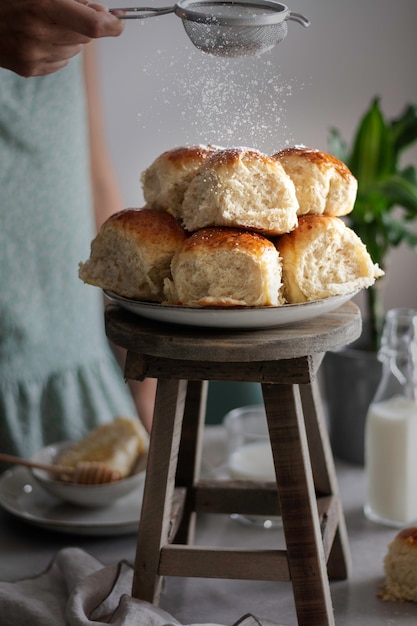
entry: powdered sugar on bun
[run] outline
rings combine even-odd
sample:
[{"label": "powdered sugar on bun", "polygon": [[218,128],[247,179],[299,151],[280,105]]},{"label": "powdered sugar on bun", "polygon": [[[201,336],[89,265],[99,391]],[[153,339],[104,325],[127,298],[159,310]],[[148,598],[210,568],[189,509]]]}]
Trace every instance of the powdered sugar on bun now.
[{"label": "powdered sugar on bun", "polygon": [[244,148],[231,148],[218,151],[206,159],[190,183],[185,193],[182,209],[182,218],[185,228],[191,232],[209,226],[224,226],[242,228],[257,231],[264,234],[275,235],[291,231],[297,225],[297,216],[298,204],[293,183],[278,161],[256,150]]},{"label": "powdered sugar on bun", "polygon": [[91,244],[90,258],[79,266],[79,277],[85,282],[126,297],[159,302],[163,299],[163,281],[170,273],[170,265],[173,255],[181,246],[186,237],[186,233],[178,221],[168,213],[153,209],[145,208],[141,209],[126,209],[111,216],[102,226],[100,231]]},{"label": "powdered sugar on bun", "polygon": [[339,218],[352,211],[357,194],[357,181],[345,164],[330,154],[303,146],[284,149],[271,156],[246,146],[224,148],[212,145],[195,144],[164,151],[141,175],[146,208],[121,211],[107,221],[91,244],[90,258],[79,266],[79,276],[85,282],[129,298],[190,306],[267,306],[308,302],[351,293],[370,286],[384,273],[372,260],[360,237]]},{"label": "powdered sugar on bun", "polygon": [[185,191],[191,179],[206,159],[216,151],[217,147],[201,145],[192,145],[179,147],[166,151],[156,158],[152,164],[142,173],[141,178],[144,198],[149,206],[171,212],[177,219],[182,217],[182,204]]},{"label": "powdered sugar on bun", "polygon": [[358,184],[356,179],[345,164],[334,156],[324,152],[303,146],[296,146],[280,151],[273,155],[281,164],[294,183],[297,197],[299,204],[298,215],[314,214],[319,215],[344,216],[352,211],[356,197]]},{"label": "powdered sugar on bun", "polygon": [[165,294],[168,303],[195,306],[260,306],[277,305],[281,303],[279,292],[281,285],[281,264],[278,253],[273,243],[261,235],[243,230],[213,227],[199,230],[187,239],[174,257],[171,265],[172,279],[165,280]]},{"label": "powdered sugar on bun", "polygon": [[338,217],[312,215],[300,217],[298,226],[293,232],[277,238],[276,245],[282,259],[283,267],[283,293],[288,303],[301,303],[351,293],[359,289],[371,286],[383,273],[379,266],[374,264],[365,246],[355,232],[351,229]]}]

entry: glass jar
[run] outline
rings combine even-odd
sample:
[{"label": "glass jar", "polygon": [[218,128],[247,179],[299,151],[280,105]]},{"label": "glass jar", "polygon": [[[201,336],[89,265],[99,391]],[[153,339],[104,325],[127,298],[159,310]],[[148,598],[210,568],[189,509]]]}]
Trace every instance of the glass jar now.
[{"label": "glass jar", "polygon": [[417,319],[417,310],[404,308],[390,309],[386,315],[378,358],[382,363],[382,376],[374,398],[368,410],[365,429],[365,468],[367,480],[367,494],[365,508],[365,514],[369,519],[390,526],[399,527],[417,521]]}]

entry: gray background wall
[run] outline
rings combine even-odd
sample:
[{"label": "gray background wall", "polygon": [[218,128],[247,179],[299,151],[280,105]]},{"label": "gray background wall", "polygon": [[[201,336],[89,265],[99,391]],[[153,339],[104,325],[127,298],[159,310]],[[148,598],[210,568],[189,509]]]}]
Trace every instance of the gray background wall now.
[{"label": "gray background wall", "polygon": [[[179,18],[172,14],[155,18],[128,22],[121,38],[100,42],[101,76],[105,113],[111,151],[120,180],[126,206],[142,206],[143,200],[139,179],[140,174],[163,150],[190,143],[212,143],[223,146],[240,145],[253,147],[271,153],[285,146],[299,143],[326,150],[329,129],[337,126],[349,143],[358,121],[374,96],[380,96],[382,109],[388,117],[398,115],[407,102],[417,102],[416,66],[417,62],[417,0],[288,0],[290,10],[302,13],[312,21],[308,30],[291,21],[287,38],[272,51],[255,58],[233,59],[218,59],[200,52],[190,43]],[[396,306],[417,306],[417,253],[405,248],[392,253],[385,288],[385,308]],[[417,150],[412,149],[405,156],[405,162],[417,164]],[[121,0],[106,0],[107,6],[126,6]],[[152,6],[166,6],[169,1],[153,2]]]}]

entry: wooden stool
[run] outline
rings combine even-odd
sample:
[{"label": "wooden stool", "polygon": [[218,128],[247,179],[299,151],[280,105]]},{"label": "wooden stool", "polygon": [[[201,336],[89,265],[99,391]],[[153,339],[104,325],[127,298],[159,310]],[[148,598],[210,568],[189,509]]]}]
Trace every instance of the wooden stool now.
[{"label": "wooden stool", "polygon": [[[329,579],[344,579],[349,575],[350,561],[348,541],[332,457],[315,377],[325,351],[353,342],[360,335],[361,321],[357,307],[349,301],[337,310],[307,322],[265,330],[236,331],[177,326],[147,320],[111,305],[106,309],[106,332],[111,341],[127,349],[125,376],[132,379],[157,378],[158,382],[137,548],[132,596],[158,604],[162,576],[203,577],[234,579],[291,581],[299,626],[328,626],[334,624]],[[276,473],[276,483],[200,480],[199,472],[208,380],[261,382]],[[281,515],[286,549],[255,550],[192,546],[196,514],[201,513]]]}]

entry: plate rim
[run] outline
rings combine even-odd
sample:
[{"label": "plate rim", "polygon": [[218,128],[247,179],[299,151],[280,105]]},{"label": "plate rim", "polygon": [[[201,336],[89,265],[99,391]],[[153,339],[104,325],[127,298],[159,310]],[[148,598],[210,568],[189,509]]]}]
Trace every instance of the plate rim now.
[{"label": "plate rim", "polygon": [[55,531],[89,535],[92,531],[96,534],[109,534],[113,535],[120,534],[126,534],[132,532],[136,532],[139,524],[140,514],[140,504],[137,500],[137,517],[118,521],[100,521],[100,519],[92,521],[82,521],[50,519],[31,513],[29,509],[25,511],[12,504],[10,498],[5,497],[4,492],[6,483],[19,480],[23,481],[31,487],[31,493],[25,494],[23,490],[18,492],[16,485],[11,484],[15,491],[16,501],[20,498],[26,496],[36,497],[36,492],[41,493],[42,496],[65,506],[73,506],[74,509],[83,508],[63,503],[60,499],[45,491],[42,488],[31,475],[30,471],[24,467],[15,467],[5,471],[0,477],[0,506],[10,514],[26,522],[36,526]]},{"label": "plate rim", "polygon": [[355,290],[346,294],[341,294],[334,296],[330,296],[326,298],[298,303],[288,303],[280,305],[269,305],[247,306],[236,305],[220,307],[222,306],[195,306],[168,304],[131,298],[117,294],[110,290],[102,289],[106,296],[117,301],[123,301],[127,303],[136,304],[148,308],[155,308],[159,310],[166,309],[181,311],[189,311],[204,312],[213,311],[226,313],[230,311],[265,311],[278,310],[294,308],[298,309],[326,303],[329,301],[335,301],[349,297],[351,298],[359,293],[360,289]]},{"label": "plate rim", "polygon": [[[257,329],[276,328],[314,319],[320,315],[329,313],[350,300],[362,290],[359,289],[349,293],[297,304],[287,304],[275,306],[265,306],[247,307],[243,306],[223,307],[199,307],[165,304],[128,298],[117,294],[109,290],[103,290],[104,294],[112,301],[132,313],[154,321],[169,323],[185,326],[198,326],[207,328],[240,329]],[[291,319],[290,311],[295,313],[295,318]],[[172,318],[168,319],[171,314]]]}]

